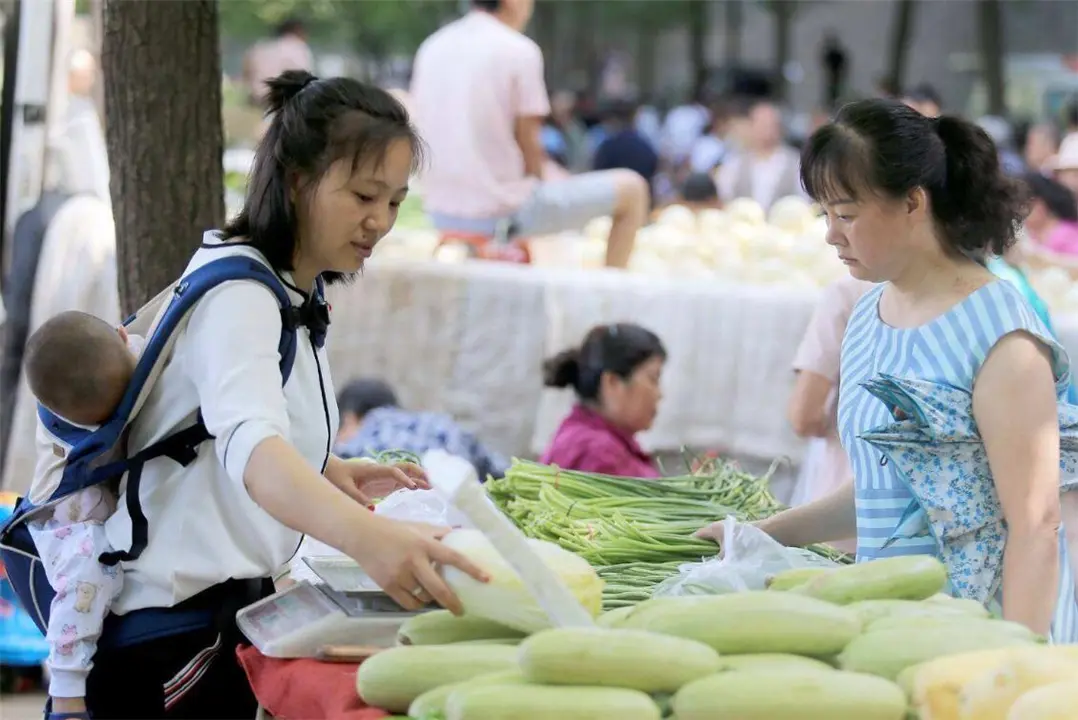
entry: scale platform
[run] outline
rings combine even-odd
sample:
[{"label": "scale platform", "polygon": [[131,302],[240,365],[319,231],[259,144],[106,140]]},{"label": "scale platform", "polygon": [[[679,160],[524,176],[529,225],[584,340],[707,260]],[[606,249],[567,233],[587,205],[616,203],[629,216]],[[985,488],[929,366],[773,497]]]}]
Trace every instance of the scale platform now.
[{"label": "scale platform", "polygon": [[378,588],[354,561],[347,557],[333,556],[302,558],[321,583],[303,581],[243,609],[237,613],[237,623],[240,630],[264,656],[278,658],[294,658],[315,657],[324,646],[350,645],[388,647],[395,645],[398,629],[406,619],[435,608],[432,606],[415,612],[405,610]]}]

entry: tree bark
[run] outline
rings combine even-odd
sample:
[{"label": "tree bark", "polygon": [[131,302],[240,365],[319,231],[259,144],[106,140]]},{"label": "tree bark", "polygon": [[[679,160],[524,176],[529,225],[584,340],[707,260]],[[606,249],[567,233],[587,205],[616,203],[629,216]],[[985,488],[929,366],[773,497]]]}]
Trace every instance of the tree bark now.
[{"label": "tree bark", "polygon": [[656,102],[659,39],[661,31],[657,30],[652,19],[643,14],[637,19],[635,29],[637,53],[636,58],[636,76],[641,99],[650,103]]},{"label": "tree bark", "polygon": [[741,36],[743,29],[742,0],[727,0],[723,3],[724,13],[723,29],[724,35],[724,56],[727,69],[732,69],[740,66],[741,60]]},{"label": "tree bark", "polygon": [[689,50],[689,57],[692,76],[695,82],[705,77],[708,70],[708,59],[707,44],[711,28],[709,4],[703,0],[692,0],[689,7],[688,18],[688,30],[690,35]]},{"label": "tree bark", "polygon": [[905,75],[906,63],[916,8],[916,0],[899,0],[898,4],[895,9],[895,17],[893,21],[889,52],[889,60],[887,76],[893,88],[905,89]]},{"label": "tree bark", "polygon": [[786,67],[791,55],[791,35],[793,19],[797,9],[792,0],[771,0],[770,5],[773,13],[774,51],[774,93],[777,100],[784,102],[787,96],[788,84],[786,78]]},{"label": "tree bark", "polygon": [[999,0],[980,0],[977,7],[982,71],[987,93],[987,108],[990,115],[1005,116],[1007,111],[1005,93],[1004,64],[1003,60],[1005,51],[1001,15],[1001,6]]},{"label": "tree bark", "polygon": [[119,289],[123,313],[134,311],[180,275],[200,242],[203,231],[221,226],[224,216],[222,161],[223,144],[221,78],[217,0],[104,0],[102,58],[111,197],[116,227]]}]

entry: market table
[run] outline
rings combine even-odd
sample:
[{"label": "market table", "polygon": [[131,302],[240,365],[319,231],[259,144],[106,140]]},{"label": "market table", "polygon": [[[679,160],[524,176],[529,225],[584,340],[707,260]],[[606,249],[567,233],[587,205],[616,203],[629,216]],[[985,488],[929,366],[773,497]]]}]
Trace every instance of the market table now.
[{"label": "market table", "polygon": [[579,341],[590,326],[604,322],[633,320],[659,333],[670,355],[663,382],[665,399],[654,429],[641,438],[644,446],[656,451],[676,450],[683,445],[707,447],[735,456],[800,459],[802,444],[785,423],[785,405],[792,381],[789,364],[812,310],[816,293],[718,283],[711,280],[679,280],[604,270],[576,271],[475,262],[459,264],[421,263],[372,263],[359,283],[332,290],[333,326],[328,346],[333,374],[338,388],[358,375],[379,375],[394,385],[405,406],[447,412],[502,453],[526,457],[540,452],[572,399],[569,393],[543,390],[541,364],[546,357]]},{"label": "market table", "polygon": [[[765,466],[773,459],[786,457],[796,464],[803,454],[803,443],[790,430],[784,414],[793,379],[789,368],[818,296],[818,291],[738,284],[711,279],[658,277],[614,271],[532,267],[485,262],[447,263],[394,261],[371,264],[357,284],[332,289],[333,323],[328,349],[337,388],[358,375],[380,375],[394,386],[407,407],[447,412],[499,451],[526,458],[540,453],[573,400],[570,393],[542,388],[542,360],[580,341],[588,329],[598,323],[629,320],[650,327],[661,337],[670,355],[663,381],[664,398],[654,429],[640,437],[645,448],[661,453],[678,450],[683,445],[717,450],[736,459],[757,459]],[[1078,317],[1056,318],[1057,332],[1073,358],[1078,359]]]},{"label": "market table", "polygon": [[328,663],[310,659],[285,660],[266,657],[253,647],[249,646],[237,649],[237,655],[263,712],[278,720],[376,720],[389,717],[389,713],[367,706],[358,698],[355,681],[358,663]]}]

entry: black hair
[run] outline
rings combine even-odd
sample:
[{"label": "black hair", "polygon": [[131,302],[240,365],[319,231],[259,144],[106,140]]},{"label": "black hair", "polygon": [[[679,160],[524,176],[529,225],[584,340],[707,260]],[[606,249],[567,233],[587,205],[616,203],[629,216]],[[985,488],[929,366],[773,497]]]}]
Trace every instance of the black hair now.
[{"label": "black hair", "polygon": [[281,37],[292,34],[301,34],[306,32],[306,24],[300,19],[293,16],[282,21],[276,26],[275,33],[277,37]]},{"label": "black hair", "polygon": [[986,254],[1001,255],[1015,242],[1016,232],[1028,206],[1021,184],[1002,174],[996,146],[982,128],[957,117],[928,118],[903,103],[888,99],[867,99],[845,105],[832,122],[815,131],[801,153],[801,182],[808,194],[817,202],[832,202],[840,197],[856,201],[867,193],[897,200],[918,186],[926,191],[944,249],[953,255],[982,260]]},{"label": "black hair", "polygon": [[685,202],[696,203],[712,202],[718,199],[718,192],[716,184],[710,174],[699,172],[690,174],[684,182],[680,193],[682,198]]},{"label": "black hair", "polygon": [[[289,70],[267,81],[269,126],[257,147],[242,211],[225,225],[223,239],[242,238],[262,253],[275,270],[292,270],[297,243],[295,203],[292,198],[292,182],[297,176],[304,181],[303,191],[312,189],[334,162],[348,158],[354,170],[368,161],[380,163],[393,142],[403,140],[410,144],[413,155],[413,171],[422,163],[423,145],[402,104],[386,91],[350,78],[318,78],[303,70]],[[348,278],[347,274],[326,271],[322,276],[328,285]]]},{"label": "black hair", "polygon": [[730,94],[743,97],[769,97],[775,95],[775,82],[773,77],[767,72],[742,68],[734,68],[730,74],[728,89]]},{"label": "black hair", "polygon": [[[103,422],[121,401],[135,365],[134,357],[127,348],[116,328],[98,317],[79,311],[66,311],[53,316],[28,338],[24,356],[24,370],[30,389],[41,404],[73,422],[92,424]],[[80,362],[71,362],[74,357],[80,358]]]},{"label": "black hair", "polygon": [[337,403],[341,413],[352,413],[361,418],[371,411],[383,407],[398,407],[399,403],[393,390],[387,383],[379,379],[367,378],[350,381],[338,395]]},{"label": "black hair", "polygon": [[629,323],[598,326],[589,331],[580,347],[566,350],[544,362],[544,384],[548,387],[563,388],[572,387],[580,399],[586,401],[595,401],[599,400],[600,382],[603,373],[611,373],[623,379],[629,379],[639,366],[654,358],[666,359],[666,351],[658,337],[652,332],[638,325]]},{"label": "black hair", "polygon": [[1061,220],[1071,222],[1078,222],[1078,198],[1065,186],[1035,171],[1025,174],[1024,179],[1030,191],[1031,196],[1043,202],[1052,215]]},{"label": "black hair", "polygon": [[495,12],[501,9],[502,4],[501,0],[471,0],[474,7],[490,12]]}]

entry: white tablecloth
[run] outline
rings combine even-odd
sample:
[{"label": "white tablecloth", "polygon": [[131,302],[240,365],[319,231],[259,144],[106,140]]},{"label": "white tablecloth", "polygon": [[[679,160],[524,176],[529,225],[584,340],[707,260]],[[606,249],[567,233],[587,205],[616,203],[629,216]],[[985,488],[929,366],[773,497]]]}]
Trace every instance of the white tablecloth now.
[{"label": "white tablecloth", "polygon": [[599,322],[634,321],[655,330],[670,354],[663,382],[664,400],[656,426],[641,440],[652,450],[675,450],[686,444],[759,457],[800,456],[801,444],[786,427],[784,415],[793,352],[811,313],[814,294],[718,285],[710,281],[678,282],[616,272],[549,270],[484,263],[457,265],[387,264],[370,268],[357,284],[334,290],[330,356],[337,388],[361,374],[380,376],[394,384],[405,406],[450,412],[500,451],[518,455],[538,454],[573,400],[570,393],[543,390],[541,367],[543,359],[580,341],[588,329]]},{"label": "white tablecloth", "polygon": [[[336,387],[341,389],[349,379],[365,375],[382,377],[394,385],[404,406],[448,412],[502,453],[524,456],[539,454],[573,401],[570,393],[542,388],[542,360],[580,341],[589,328],[601,322],[633,321],[652,329],[662,338],[669,356],[663,380],[664,398],[655,427],[641,438],[646,448],[669,452],[684,446],[716,449],[728,455],[768,460],[785,456],[798,463],[804,444],[789,430],[784,409],[792,384],[791,362],[815,303],[816,292],[723,284],[709,280],[674,280],[608,271],[573,271],[477,262],[462,264],[374,263],[357,283],[331,291],[334,310],[329,350]],[[1058,318],[1057,331],[1073,358],[1078,359],[1078,318]]]},{"label": "white tablecloth", "polygon": [[540,392],[544,315],[542,285],[536,274],[496,265],[478,263],[474,265],[385,265],[367,270],[356,284],[331,290],[333,311],[328,346],[335,385],[341,390],[349,380],[362,376],[379,377],[393,385],[402,404],[408,408],[449,412],[492,447],[506,453],[527,453]]}]

